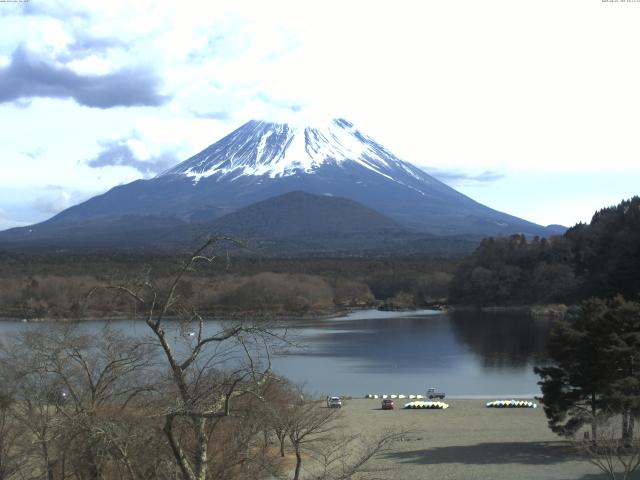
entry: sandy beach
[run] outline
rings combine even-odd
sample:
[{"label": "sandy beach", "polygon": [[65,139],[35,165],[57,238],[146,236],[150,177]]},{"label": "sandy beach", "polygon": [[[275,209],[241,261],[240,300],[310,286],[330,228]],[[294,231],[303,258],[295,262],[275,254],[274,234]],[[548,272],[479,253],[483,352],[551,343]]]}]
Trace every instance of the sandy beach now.
[{"label": "sandy beach", "polygon": [[549,430],[542,408],[532,409],[491,409],[485,407],[486,400],[454,399],[445,401],[451,406],[445,410],[406,410],[401,408],[407,400],[396,400],[396,410],[380,411],[380,399],[353,399],[345,402],[341,421],[348,432],[366,435],[376,435],[388,429],[413,430],[403,441],[398,441],[394,452],[385,454],[372,462],[371,467],[379,471],[371,475],[387,479],[515,479],[592,480],[608,478],[594,466],[574,454],[568,444]]}]

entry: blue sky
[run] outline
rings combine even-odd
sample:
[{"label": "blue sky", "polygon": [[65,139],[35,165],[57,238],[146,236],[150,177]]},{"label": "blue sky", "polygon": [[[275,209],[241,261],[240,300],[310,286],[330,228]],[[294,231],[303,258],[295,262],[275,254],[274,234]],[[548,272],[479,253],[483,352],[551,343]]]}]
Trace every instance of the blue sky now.
[{"label": "blue sky", "polygon": [[295,116],[346,118],[399,156],[421,167],[471,197],[491,207],[542,224],[588,221],[595,210],[637,194],[640,181],[640,66],[636,60],[640,36],[640,3],[593,0],[485,1],[277,1],[160,2],[150,1],[33,1],[0,5],[0,229],[41,221],[67,207],[119,184],[150,176],[194,154],[251,118],[287,120]]}]

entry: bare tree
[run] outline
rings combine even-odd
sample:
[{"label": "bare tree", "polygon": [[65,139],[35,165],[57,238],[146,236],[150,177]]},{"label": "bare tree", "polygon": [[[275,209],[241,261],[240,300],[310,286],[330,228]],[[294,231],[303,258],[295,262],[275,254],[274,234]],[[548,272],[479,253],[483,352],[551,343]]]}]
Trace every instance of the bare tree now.
[{"label": "bare tree", "polygon": [[276,478],[281,470],[282,462],[262,440],[263,429],[261,401],[247,398],[248,402],[235,402],[234,411],[235,415],[219,419],[218,423],[211,428],[211,441],[209,445],[209,478],[224,480],[230,479],[259,480],[267,478]]},{"label": "bare tree", "polygon": [[266,384],[264,394],[265,401],[261,408],[263,430],[266,437],[273,433],[277,439],[278,443],[280,457],[285,458],[285,447],[289,432],[291,416],[300,400],[300,393],[299,389],[295,389],[286,379],[280,378],[274,378]]},{"label": "bare tree", "polygon": [[292,479],[299,480],[302,476],[302,466],[303,458],[308,458],[310,464],[304,476],[312,480],[350,480],[362,473],[376,456],[392,449],[394,442],[410,433],[406,431],[388,431],[378,436],[367,438],[357,434],[345,434],[339,422],[343,415],[340,410],[328,408],[322,400],[304,400],[304,396],[298,395],[298,401],[287,410],[288,416],[286,431],[296,456],[296,462]]},{"label": "bare tree", "polygon": [[[2,349],[3,376],[14,386],[15,406],[12,412],[13,416],[35,440],[39,448],[22,451],[23,455],[31,455],[41,460],[30,467],[34,473],[41,471],[40,478],[64,477],[68,471],[83,478],[101,478],[105,472],[124,466],[126,471],[121,477],[134,479],[145,478],[132,463],[129,452],[132,441],[138,437],[131,430],[131,412],[135,399],[154,389],[151,379],[149,347],[143,343],[135,341],[107,327],[97,336],[83,334],[76,325],[46,326],[13,338],[12,344]],[[135,403],[136,410],[143,403]]]},{"label": "bare tree", "polygon": [[16,444],[20,441],[24,435],[21,428],[13,417],[11,410],[15,403],[11,396],[0,391],[0,480],[7,480],[20,471],[22,463],[21,453]]},{"label": "bare tree", "polygon": [[621,478],[625,480],[630,479],[632,475],[640,466],[640,439],[637,432],[630,432],[621,415],[603,414],[592,420],[592,424],[597,426],[597,437],[593,438],[583,431],[583,438],[579,440],[574,437],[574,444],[580,453],[586,457],[588,461],[597,467],[611,479]]},{"label": "bare tree", "polygon": [[20,427],[23,434],[32,440],[19,445],[23,463],[34,477],[52,479],[55,466],[63,451],[62,442],[58,443],[59,428],[59,419],[55,410],[55,403],[60,400],[61,387],[46,370],[34,351],[25,347],[22,337],[16,337],[13,342],[1,342],[0,363],[1,384],[11,385],[13,401],[10,412],[11,417]]},{"label": "bare tree", "polygon": [[[262,388],[270,375],[270,345],[279,338],[265,325],[239,323],[225,326],[219,331],[211,332],[206,328],[204,320],[179,294],[184,277],[200,263],[211,264],[216,258],[212,250],[220,241],[220,237],[208,240],[184,261],[173,278],[165,288],[155,285],[150,275],[134,285],[114,285],[109,288],[129,296],[136,305],[136,311],[144,312],[144,320],[161,349],[163,358],[169,370],[167,390],[164,394],[175,399],[165,406],[162,414],[164,421],[163,431],[184,480],[204,480],[208,478],[209,461],[208,448],[212,428],[219,424],[219,419],[235,415],[233,408],[234,402],[243,397],[262,398]],[[175,325],[167,322],[173,318],[179,318],[181,322],[180,335],[176,335]],[[267,364],[262,365],[255,360],[261,351]]]},{"label": "bare tree", "polygon": [[366,479],[372,480],[376,469],[370,469],[370,462],[377,456],[393,450],[394,443],[411,433],[407,431],[387,431],[377,436],[366,438],[356,434],[337,436],[310,449],[310,456],[317,465],[316,472],[310,479],[315,480],[350,480],[358,477],[367,471]]},{"label": "bare tree", "polygon": [[[125,297],[142,317],[149,334],[144,339],[129,337],[108,326],[98,333],[87,334],[81,325],[49,326],[28,332],[0,346],[0,385],[12,385],[7,401],[0,408],[0,472],[10,476],[11,459],[20,454],[22,479],[62,479],[95,480],[105,478],[128,480],[166,479],[211,480],[278,478],[282,470],[282,459],[270,452],[265,431],[275,432],[283,456],[287,439],[296,453],[295,479],[300,480],[303,457],[311,459],[310,479],[352,479],[375,455],[389,447],[393,435],[362,443],[354,437],[338,436],[334,421],[340,412],[324,407],[324,402],[304,400],[299,392],[271,374],[271,353],[273,346],[285,340],[286,330],[276,330],[265,322],[206,323],[183,295],[189,294],[182,281],[198,264],[211,265],[216,258],[211,249],[217,245],[217,239],[210,240],[185,259],[169,282],[155,280],[150,270],[136,282],[118,282],[100,288],[102,300],[106,292],[121,301]],[[93,289],[87,301],[99,290]]]},{"label": "bare tree", "polygon": [[296,463],[294,473],[293,480],[299,480],[300,477],[304,451],[309,449],[314,444],[330,440],[329,433],[334,429],[333,421],[339,414],[338,410],[329,408],[321,401],[317,400],[309,401],[305,401],[301,398],[290,410],[287,425],[288,436],[294,450],[296,458]]}]

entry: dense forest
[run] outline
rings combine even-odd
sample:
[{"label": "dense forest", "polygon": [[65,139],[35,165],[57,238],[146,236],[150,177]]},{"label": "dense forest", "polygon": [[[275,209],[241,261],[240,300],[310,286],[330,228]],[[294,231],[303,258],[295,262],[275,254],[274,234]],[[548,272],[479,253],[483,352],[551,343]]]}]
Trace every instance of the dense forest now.
[{"label": "dense forest", "polygon": [[[595,214],[590,224],[577,224],[561,236],[527,238],[522,235],[484,239],[474,253],[464,258],[433,258],[426,256],[363,258],[267,258],[227,255],[224,248],[219,251],[220,257],[208,268],[186,274],[179,292],[199,311],[224,315],[253,313],[287,315],[327,313],[350,307],[414,308],[447,302],[452,305],[507,306],[560,303],[575,304],[589,297],[609,298],[619,294],[632,301],[640,292],[640,197],[635,197],[616,206],[603,209]],[[62,318],[131,316],[130,305],[125,299],[114,299],[99,293],[94,297],[89,310],[84,308],[86,294],[93,288],[136,281],[142,274],[161,285],[185,256],[159,252],[81,252],[75,251],[37,252],[0,251],[0,317],[23,318]]]},{"label": "dense forest", "polygon": [[619,293],[629,299],[635,299],[640,293],[640,197],[634,197],[615,206],[600,210],[594,215],[590,224],[581,223],[569,229],[564,235],[546,239],[534,238],[530,240],[521,235],[484,239],[478,249],[461,263],[452,280],[450,292],[450,302],[455,304],[478,305],[515,305],[541,303],[574,303],[590,297],[611,297]]},{"label": "dense forest", "polygon": [[[330,313],[344,308],[361,307],[412,308],[446,301],[449,285],[457,264],[455,260],[424,258],[323,258],[287,259],[227,256],[223,251],[221,257],[205,268],[188,273],[180,284],[180,292],[198,311],[211,315],[247,314],[274,315]],[[99,252],[89,253],[64,251],[43,253],[0,252],[0,317],[21,318],[63,318],[132,316],[131,305],[126,298],[114,298],[103,291],[96,291],[89,305],[84,298],[93,288],[135,282],[143,276],[161,285],[168,284],[173,272],[184,260],[184,256],[163,253],[125,252]]]}]

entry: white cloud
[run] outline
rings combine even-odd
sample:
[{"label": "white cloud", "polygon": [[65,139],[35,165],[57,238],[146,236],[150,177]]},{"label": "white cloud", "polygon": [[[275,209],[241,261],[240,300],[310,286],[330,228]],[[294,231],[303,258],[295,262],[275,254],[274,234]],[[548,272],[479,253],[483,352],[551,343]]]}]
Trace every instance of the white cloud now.
[{"label": "white cloud", "polygon": [[71,70],[80,75],[105,75],[112,71],[112,67],[109,61],[96,55],[90,55],[86,57],[69,62],[67,65]]},{"label": "white cloud", "polygon": [[75,203],[72,193],[68,191],[57,189],[56,189],[36,199],[34,203],[35,208],[40,212],[46,214],[55,214],[71,206]]},{"label": "white cloud", "polygon": [[43,44],[49,47],[54,52],[61,52],[72,40],[72,36],[64,27],[61,21],[57,19],[45,19],[38,25],[38,31],[40,38],[39,44]]},{"label": "white cloud", "polygon": [[[0,184],[40,185],[52,181],[70,188],[97,191],[141,177],[140,171],[122,167],[91,169],[85,163],[99,154],[102,141],[125,141],[138,161],[156,158],[171,150],[179,160],[191,156],[251,117],[285,119],[299,109],[347,118],[403,158],[424,167],[471,176],[493,171],[507,176],[502,185],[515,175],[613,171],[640,181],[640,116],[640,65],[633,61],[640,38],[640,4],[611,4],[584,0],[517,2],[511,0],[413,1],[238,2],[222,1],[199,4],[197,8],[177,2],[157,2],[152,0],[95,2],[29,2],[24,9],[29,15],[0,15],[0,68],[7,68],[16,49],[22,46],[41,58],[81,76],[106,75],[132,67],[154,72],[159,79],[157,95],[168,103],[151,106],[118,107],[97,111],[71,104],[71,100],[21,99],[26,108],[0,103],[0,157],[4,173]],[[44,152],[35,159],[20,153],[38,147]],[[615,191],[615,183],[600,187]],[[539,192],[531,185],[531,199]]]}]

